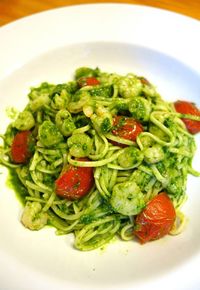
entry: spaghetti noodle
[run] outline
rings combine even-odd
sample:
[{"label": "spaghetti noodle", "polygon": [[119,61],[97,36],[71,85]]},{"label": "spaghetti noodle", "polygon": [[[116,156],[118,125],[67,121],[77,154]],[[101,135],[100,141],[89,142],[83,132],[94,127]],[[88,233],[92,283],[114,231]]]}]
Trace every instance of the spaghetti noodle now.
[{"label": "spaghetti noodle", "polygon": [[[56,228],[56,232],[59,236],[74,232],[75,238],[75,248],[86,251],[100,247],[117,235],[124,240],[128,240],[132,238],[135,225],[135,218],[151,199],[163,191],[167,192],[177,211],[178,222],[174,223],[171,233],[175,234],[181,232],[185,221],[184,215],[180,212],[180,208],[186,197],[186,185],[188,173],[200,176],[192,167],[192,161],[196,148],[194,137],[188,133],[181,119],[182,115],[176,112],[172,104],[163,100],[152,84],[142,77],[131,74],[124,76],[102,72],[98,69],[83,68],[76,69],[75,80],[67,83],[55,85],[43,83],[38,87],[31,88],[29,95],[29,101],[26,107],[9,126],[5,134],[1,136],[5,144],[0,151],[0,163],[11,168],[16,172],[20,182],[26,190],[25,205],[21,220],[24,226],[32,230],[38,230],[49,224]],[[68,166],[93,168],[94,181],[93,185],[85,196],[74,200],[63,198],[56,194],[55,182]],[[12,142],[17,132],[26,131],[31,131],[34,142],[31,149],[31,157],[24,163],[18,163],[13,161],[11,153]],[[131,117],[142,125],[142,129],[133,141],[115,132]],[[114,117],[121,115],[120,124],[114,124]],[[96,78],[95,84],[91,84],[91,78]],[[187,115],[188,118],[194,119],[194,116]],[[200,120],[197,116],[195,120]]]}]

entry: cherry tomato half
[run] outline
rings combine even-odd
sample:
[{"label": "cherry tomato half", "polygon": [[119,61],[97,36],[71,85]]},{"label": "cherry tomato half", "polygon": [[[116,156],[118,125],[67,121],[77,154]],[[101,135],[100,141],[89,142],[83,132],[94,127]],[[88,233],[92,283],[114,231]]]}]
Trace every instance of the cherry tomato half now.
[{"label": "cherry tomato half", "polygon": [[[196,116],[200,116],[200,111],[193,103],[185,101],[178,101],[174,103],[175,108],[177,112],[184,114],[188,114]],[[200,121],[193,120],[184,118],[182,120],[185,124],[187,129],[191,134],[195,134],[199,132],[200,132]]]},{"label": "cherry tomato half", "polygon": [[166,193],[162,192],[155,197],[151,200],[149,202],[146,207],[136,218],[136,228],[133,233],[138,237],[141,243],[144,243],[149,241],[158,239],[169,233],[175,221],[176,213],[172,202]]},{"label": "cherry tomato half", "polygon": [[78,82],[79,87],[89,86],[93,86],[98,85],[100,84],[99,80],[98,80],[94,77],[83,77],[79,79]]},{"label": "cherry tomato half", "polygon": [[56,180],[56,194],[61,197],[66,198],[70,200],[78,199],[84,196],[89,192],[93,185],[94,184],[93,169],[88,167],[78,167],[71,165],[69,165],[62,175]]},{"label": "cherry tomato half", "polygon": [[142,132],[143,132],[143,128],[141,124],[133,118],[129,117],[119,116],[115,116],[113,119],[113,124],[114,128],[112,131],[113,135],[118,136],[125,139],[133,141],[135,141],[138,135]]},{"label": "cherry tomato half", "polygon": [[13,140],[11,147],[11,155],[13,162],[21,164],[26,163],[32,155],[33,152],[34,140],[30,131],[21,131],[16,134]]}]

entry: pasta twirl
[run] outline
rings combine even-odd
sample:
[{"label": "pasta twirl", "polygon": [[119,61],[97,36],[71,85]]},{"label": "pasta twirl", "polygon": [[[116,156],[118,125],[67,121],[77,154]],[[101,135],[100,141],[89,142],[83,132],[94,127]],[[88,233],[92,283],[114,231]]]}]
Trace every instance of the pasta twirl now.
[{"label": "pasta twirl", "polygon": [[[192,167],[192,162],[196,148],[194,137],[188,133],[181,119],[181,114],[176,112],[172,103],[164,101],[151,83],[144,78],[131,73],[124,76],[113,73],[106,73],[97,68],[93,69],[85,67],[76,69],[74,81],[56,85],[44,82],[40,86],[31,88],[28,95],[29,101],[26,107],[8,127],[2,138],[4,143],[0,151],[0,162],[11,169],[17,176],[26,193],[24,199],[25,205],[21,220],[24,226],[32,230],[38,230],[49,224],[56,228],[56,233],[60,235],[74,233],[75,239],[74,245],[78,250],[93,250],[109,242],[115,235],[126,241],[132,239],[136,223],[136,218],[153,198],[163,191],[169,196],[177,213],[177,219],[171,231],[173,235],[181,231],[185,222],[185,217],[180,211],[180,207],[186,199],[186,186],[188,173],[200,176]],[[59,179],[67,170],[71,170],[69,176],[78,168],[91,168],[93,174],[90,185],[85,195],[66,198],[57,189]],[[19,136],[17,154],[28,154],[17,159],[13,144],[15,137]],[[75,190],[79,190],[80,185],[87,188],[83,180],[78,179]],[[84,169],[80,174],[86,179]],[[26,148],[19,147],[26,141]],[[188,118],[194,119],[192,115],[187,115]],[[200,117],[195,117],[195,120],[200,121]],[[75,179],[72,175],[70,183]]]}]

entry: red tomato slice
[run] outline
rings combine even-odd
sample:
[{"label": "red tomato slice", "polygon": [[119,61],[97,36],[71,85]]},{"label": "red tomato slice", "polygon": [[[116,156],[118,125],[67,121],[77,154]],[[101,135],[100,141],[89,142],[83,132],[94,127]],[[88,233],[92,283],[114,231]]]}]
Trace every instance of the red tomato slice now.
[{"label": "red tomato slice", "polygon": [[83,77],[78,80],[78,84],[80,87],[89,86],[93,86],[98,85],[101,83],[94,77]]},{"label": "red tomato slice", "polygon": [[18,132],[15,136],[11,146],[11,155],[13,162],[17,163],[22,164],[26,163],[32,155],[31,145],[32,147],[34,143],[32,135],[30,131],[20,131],[22,132]]},{"label": "red tomato slice", "polygon": [[[174,103],[175,108],[177,112],[184,114],[188,114],[196,116],[200,116],[200,111],[193,103],[185,101],[178,101]],[[185,124],[187,129],[191,134],[195,134],[199,132],[200,132],[200,121],[192,120],[185,118],[182,119],[182,120]]]},{"label": "red tomato slice", "polygon": [[128,140],[135,141],[138,135],[142,132],[143,132],[143,128],[141,124],[133,118],[129,117],[119,116],[115,116],[113,119],[113,124],[114,128],[112,131],[113,134],[120,137]]},{"label": "red tomato slice", "polygon": [[145,209],[136,217],[136,230],[134,230],[134,234],[138,237],[141,243],[144,243],[149,241],[158,239],[169,233],[175,221],[176,213],[172,202],[166,193],[162,192],[151,200],[147,205]]},{"label": "red tomato slice", "polygon": [[140,77],[140,80],[142,84],[150,86],[151,84],[146,78],[142,77]]},{"label": "red tomato slice", "polygon": [[78,199],[84,196],[89,192],[93,185],[94,184],[93,169],[88,167],[78,167],[71,165],[69,165],[67,169],[56,181],[56,194],[61,197],[66,198],[70,200]]}]

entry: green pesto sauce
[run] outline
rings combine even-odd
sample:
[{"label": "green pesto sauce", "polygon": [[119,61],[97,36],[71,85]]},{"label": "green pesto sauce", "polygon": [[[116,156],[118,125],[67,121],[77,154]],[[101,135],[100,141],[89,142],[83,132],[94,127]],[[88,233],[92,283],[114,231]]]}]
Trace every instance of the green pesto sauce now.
[{"label": "green pesto sauce", "polygon": [[25,205],[25,198],[28,194],[27,190],[23,185],[19,179],[16,172],[12,169],[8,169],[8,177],[6,183],[7,186],[13,190],[14,190],[15,193],[17,198],[22,205]]},{"label": "green pesto sauce", "polygon": [[6,109],[6,113],[9,118],[13,120],[17,117],[18,111],[13,107],[7,107]]}]

